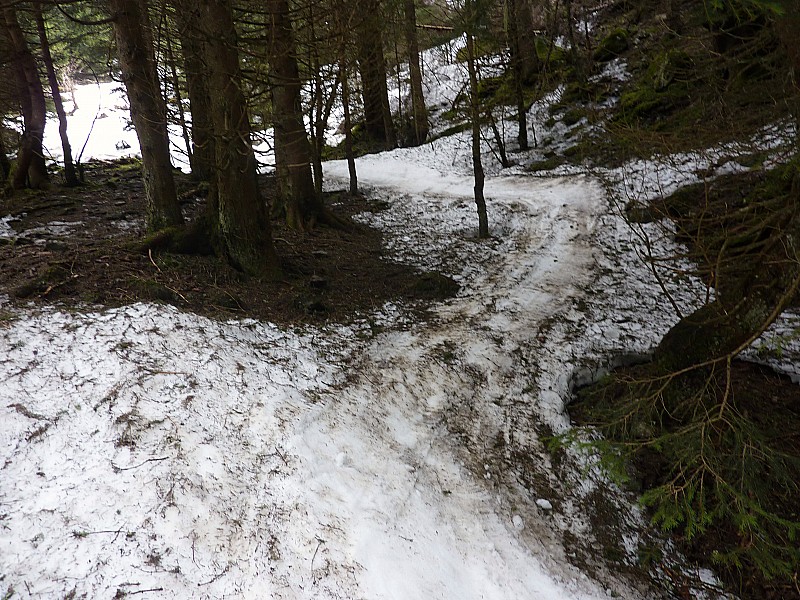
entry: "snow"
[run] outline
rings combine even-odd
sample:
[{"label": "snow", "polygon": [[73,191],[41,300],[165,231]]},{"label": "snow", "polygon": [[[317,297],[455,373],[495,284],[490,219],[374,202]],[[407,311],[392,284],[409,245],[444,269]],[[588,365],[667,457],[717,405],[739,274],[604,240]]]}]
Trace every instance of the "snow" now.
[{"label": "snow", "polygon": [[[434,306],[431,318],[417,319],[403,306],[391,304],[350,324],[285,328],[252,320],[218,322],[160,305],[137,304],[117,309],[12,308],[0,302],[0,593],[4,597],[112,597],[127,594],[177,598],[551,599],[648,598],[654,595],[593,563],[594,580],[572,562],[577,550],[563,545],[568,535],[594,552],[597,542],[586,506],[597,493],[611,504],[621,523],[623,552],[634,564],[645,519],[637,507],[599,471],[590,455],[570,448],[560,468],[553,464],[543,438],[570,429],[565,409],[573,386],[652,348],[678,316],[659,290],[659,278],[682,311],[698,305],[708,290],[679,272],[655,273],[641,257],[648,238],[658,253],[674,251],[669,235],[653,223],[632,229],[620,216],[619,204],[686,183],[689,159],[641,161],[617,170],[534,176],[517,169],[501,170],[487,150],[487,194],[492,239],[477,241],[468,138],[460,133],[420,147],[364,156],[357,163],[361,188],[389,205],[386,211],[359,215],[361,221],[383,229],[392,259],[449,274],[463,286],[457,297]],[[109,107],[102,148],[87,147],[87,156],[110,156],[125,117],[120,98],[104,85],[101,96],[78,100],[79,105]],[[426,61],[426,85],[437,103],[451,102],[462,76],[457,65],[440,65],[432,54]],[[349,175],[344,161],[325,163],[327,186],[341,188]],[[776,325],[773,335],[787,346],[797,342],[793,317]],[[555,94],[532,107],[528,118],[540,131]],[[0,217],[0,236],[13,237],[9,217]],[[613,65],[609,76],[620,77],[625,65]]]},{"label": "snow", "polygon": [[[4,583],[22,597],[64,595],[73,590],[92,597],[164,589],[177,598],[266,597],[283,598],[606,598],[606,588],[568,563],[560,539],[562,528],[585,529],[584,517],[530,490],[508,492],[506,451],[526,452],[546,466],[550,460],[537,438],[536,421],[564,428],[565,383],[548,390],[537,381],[566,380],[583,347],[573,345],[541,324],[575,308],[594,278],[594,230],[605,207],[603,188],[592,178],[537,179],[501,176],[489,182],[495,239],[484,244],[475,241],[469,176],[431,167],[431,149],[378,154],[358,161],[363,184],[378,186],[392,208],[370,219],[387,230],[396,259],[415,262],[423,253],[432,265],[454,269],[464,288],[458,298],[437,307],[435,319],[421,323],[403,317],[403,307],[385,306],[386,331],[375,337],[367,323],[288,331],[253,321],[214,322],[167,307],[141,304],[108,311],[21,310],[2,322],[2,461],[0,554]],[[326,166],[331,183],[347,172],[342,162]],[[622,581],[613,590],[626,598],[640,597]]]},{"label": "snow", "polygon": [[[558,539],[535,506],[552,511],[546,500],[513,508],[494,485],[495,459],[481,456],[482,478],[475,475],[470,457],[449,431],[470,404],[470,439],[497,433],[526,437],[526,421],[517,432],[508,420],[522,381],[515,353],[524,351],[539,323],[571,303],[591,277],[591,233],[602,206],[602,189],[591,179],[523,181],[512,177],[491,182],[493,203],[509,206],[502,240],[478,246],[461,220],[430,230],[428,221],[409,222],[410,215],[438,208],[437,216],[468,214],[469,179],[462,175],[442,176],[408,161],[408,152],[364,160],[363,177],[395,198],[386,218],[388,230],[403,222],[411,241],[427,231],[431,252],[444,250],[457,230],[485,268],[461,280],[470,286],[455,300],[439,307],[434,322],[406,324],[363,342],[367,325],[291,332],[253,321],[217,323],[167,307],[140,304],[101,312],[25,311],[4,322],[2,331],[3,461],[1,561],[7,584],[23,595],[63,595],[74,589],[91,597],[162,588],[178,598],[262,597],[387,598],[604,598],[607,592],[565,561]],[[535,409],[563,423],[563,401]],[[454,348],[452,363],[440,357],[444,343]],[[403,186],[399,174],[427,184]],[[343,165],[328,164],[331,180]],[[536,407],[537,396],[528,391],[526,401]]]},{"label": "snow", "polygon": [[[127,100],[122,82],[111,82],[76,85],[73,94],[66,93],[63,98],[68,117],[68,132],[74,158],[80,158],[83,163],[91,159],[109,159],[137,155],[139,151],[138,139],[135,132],[130,126],[130,119]],[[60,160],[63,156],[57,122],[54,115],[48,121],[43,142],[51,157]]]},{"label": "snow", "polygon": [[[91,160],[112,160],[140,154],[138,137],[131,124],[128,102],[123,83],[115,81],[100,81],[92,84],[76,84],[73,92],[63,92],[64,107],[67,114],[68,132],[73,158],[85,163]],[[46,125],[43,144],[49,159],[60,162],[64,159],[56,116],[51,114]],[[185,145],[179,126],[171,124],[169,128],[173,165],[184,170],[189,168]]]},{"label": "snow", "polygon": [[11,227],[10,223],[18,219],[10,215],[5,216],[0,218],[0,238],[10,239],[16,236],[15,230]]},{"label": "snow", "polygon": [[42,226],[34,227],[18,232],[10,225],[11,222],[19,220],[18,216],[8,215],[0,218],[0,240],[4,240],[15,241],[19,239],[31,239],[36,245],[42,245],[47,242],[41,236],[53,237],[66,236],[70,235],[75,228],[82,226],[82,221],[72,221],[68,222],[60,221],[52,221]]}]

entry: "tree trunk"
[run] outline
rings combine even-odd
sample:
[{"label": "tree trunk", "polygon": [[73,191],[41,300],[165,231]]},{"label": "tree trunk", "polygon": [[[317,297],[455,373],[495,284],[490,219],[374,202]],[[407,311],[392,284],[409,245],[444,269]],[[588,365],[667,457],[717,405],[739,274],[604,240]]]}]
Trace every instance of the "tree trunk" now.
[{"label": "tree trunk", "polygon": [[177,199],[173,176],[166,119],[166,106],[160,90],[146,0],[110,0],[109,7],[114,18],[113,24],[123,81],[127,89],[131,115],[140,145],[146,204],[146,228],[150,232],[181,224],[183,220]]},{"label": "tree trunk", "polygon": [[182,51],[188,98],[190,103],[192,148],[191,155],[191,163],[192,179],[199,181],[209,181],[213,178],[214,146],[209,91],[203,58],[204,52],[204,42],[200,33],[199,11],[185,2],[176,0],[177,9],[176,14],[177,27]]},{"label": "tree trunk", "polygon": [[5,182],[11,171],[11,164],[8,158],[4,140],[4,134],[2,126],[0,124],[0,182]]},{"label": "tree trunk", "polygon": [[509,4],[508,25],[508,40],[511,64],[514,82],[514,92],[517,112],[518,134],[517,138],[520,150],[527,150],[529,146],[527,123],[526,106],[524,95],[524,86],[531,78],[536,70],[537,58],[535,44],[535,37],[531,29],[532,20],[527,0],[510,0]]},{"label": "tree trunk", "polygon": [[[272,217],[286,220],[286,212],[287,199],[291,197],[291,182],[289,170],[288,168],[289,164],[285,154],[284,141],[277,133],[273,124],[273,149],[275,164],[275,173],[277,194],[272,206]],[[273,96],[272,101],[274,107],[275,101]]]},{"label": "tree trunk", "polygon": [[323,80],[321,74],[321,67],[317,56],[313,58],[312,67],[314,74],[314,108],[311,121],[312,137],[312,169],[316,195],[321,199],[323,191],[323,176],[322,157],[325,141],[325,124],[323,101]]},{"label": "tree trunk", "polygon": [[[466,37],[467,59],[469,76],[470,92],[470,107],[472,126],[472,156],[474,176],[474,194],[479,220],[479,238],[489,238],[487,210],[484,195],[484,188],[485,176],[482,164],[481,155],[480,130],[480,109],[478,95],[478,87],[474,39],[468,30]],[[471,24],[475,22],[475,15],[470,14],[470,10],[474,10],[474,2],[467,0],[467,9]]]},{"label": "tree trunk", "polygon": [[383,28],[379,0],[360,0],[360,20],[358,36],[359,70],[361,76],[365,131],[368,142],[373,148],[382,150],[394,148],[397,143],[389,103],[383,43]]},{"label": "tree trunk", "polygon": [[342,98],[344,117],[345,151],[348,166],[349,178],[349,191],[352,196],[358,194],[358,185],[355,158],[353,150],[352,129],[350,110],[350,83],[345,62],[342,58],[340,61],[340,73],[342,73]]},{"label": "tree trunk", "polygon": [[412,104],[411,127],[413,138],[409,142],[415,146],[421,145],[426,141],[429,130],[428,117],[423,89],[422,75],[416,21],[415,0],[404,0],[405,30],[405,35],[409,56],[410,83]]},{"label": "tree trunk", "polygon": [[44,18],[40,2],[34,2],[33,7],[42,54],[54,105],[59,122],[59,132],[64,158],[64,175],[66,186],[73,187],[80,185],[73,160],[71,148],[67,133],[67,116],[64,109],[57,76],[51,54],[49,41],[47,36]]},{"label": "tree trunk", "polygon": [[352,36],[355,29],[352,25],[358,7],[357,3],[351,3],[346,0],[341,0],[333,5],[333,9],[335,17],[336,35],[338,42],[337,48],[339,72],[342,87],[341,96],[343,111],[344,146],[349,175],[349,194],[354,195],[359,193],[352,129],[351,96],[351,83],[350,74],[352,67],[352,62],[348,60],[348,49],[353,47]]},{"label": "tree trunk", "polygon": [[[795,173],[785,200],[786,222],[771,232],[765,228],[758,236],[770,236],[759,256],[746,255],[725,257],[720,253],[716,275],[716,299],[682,319],[667,332],[656,349],[655,358],[660,367],[667,373],[677,372],[736,354],[771,324],[796,297],[800,283],[800,265],[793,241],[800,238],[800,174]],[[743,267],[750,270],[743,273]]]},{"label": "tree trunk", "polygon": [[337,70],[333,85],[328,94],[327,98],[324,97],[324,83],[325,79],[316,51],[312,63],[314,67],[315,93],[315,108],[312,121],[313,127],[312,161],[315,190],[318,198],[322,199],[324,174],[322,163],[326,139],[325,135],[337,95],[342,76],[341,70]]},{"label": "tree trunk", "polygon": [[769,289],[762,289],[749,294],[740,300],[734,310],[728,312],[719,300],[708,304],[682,319],[668,331],[659,344],[655,353],[655,359],[661,369],[666,373],[675,373],[698,366],[704,365],[742,350],[744,345],[769,325],[782,311],[790,299],[782,300],[781,295],[786,290],[776,287]]},{"label": "tree trunk", "polygon": [[270,19],[270,55],[274,126],[276,145],[281,148],[280,157],[286,166],[278,170],[284,172],[287,178],[284,184],[282,201],[284,205],[287,223],[290,227],[300,230],[310,229],[323,214],[322,198],[316,193],[311,168],[311,150],[303,120],[301,97],[301,83],[296,55],[296,50],[287,0],[269,0],[267,5]]},{"label": "tree trunk", "polygon": [[204,30],[204,60],[207,72],[215,154],[215,164],[209,215],[218,251],[229,259],[233,265],[250,275],[272,277],[279,276],[279,263],[272,244],[270,223],[266,203],[260,196],[257,183],[257,166],[250,138],[251,132],[246,100],[242,91],[237,39],[229,0],[189,0],[185,3],[198,9],[200,23]]},{"label": "tree trunk", "polygon": [[584,59],[578,47],[574,27],[572,0],[565,0],[564,6],[567,32],[567,36],[569,43],[569,52],[573,62],[575,71],[575,76],[579,83],[585,83],[587,75],[587,65],[584,64]]},{"label": "tree trunk", "polygon": [[311,68],[313,75],[312,96],[313,102],[310,103],[309,117],[311,136],[311,152],[313,179],[317,197],[322,198],[323,188],[323,176],[322,157],[325,141],[326,118],[324,108],[324,87],[317,40],[317,34],[315,28],[315,16],[313,10],[313,2],[308,7],[308,15],[307,19],[309,24],[312,43],[308,44],[308,64]]},{"label": "tree trunk", "polygon": [[12,5],[8,5],[3,10],[6,29],[11,46],[13,67],[17,81],[19,99],[22,106],[24,129],[12,183],[14,190],[29,187],[35,189],[45,187],[49,181],[43,151],[43,139],[46,121],[46,107],[43,87],[39,75],[36,61],[29,48],[17,18],[16,10]]},{"label": "tree trunk", "polygon": [[169,65],[178,113],[179,121],[190,168],[194,161],[191,137],[189,133],[183,101],[179,76],[172,44],[171,38],[168,34],[166,37],[166,48]]},{"label": "tree trunk", "polygon": [[536,45],[536,34],[534,28],[534,21],[531,0],[512,0],[512,19],[516,32],[516,36],[521,75],[521,82],[525,85],[530,85],[541,68]]}]

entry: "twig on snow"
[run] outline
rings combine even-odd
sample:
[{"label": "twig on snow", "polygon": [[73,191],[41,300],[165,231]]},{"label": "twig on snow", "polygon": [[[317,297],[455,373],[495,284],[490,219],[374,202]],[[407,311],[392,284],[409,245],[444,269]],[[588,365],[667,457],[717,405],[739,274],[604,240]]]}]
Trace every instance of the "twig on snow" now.
[{"label": "twig on snow", "polygon": [[311,569],[312,582],[316,583],[316,581],[314,577],[314,561],[317,555],[318,551],[320,547],[324,542],[325,541],[318,537],[317,539],[318,543],[316,547],[315,551],[312,557],[311,566],[310,571]]},{"label": "twig on snow", "polygon": [[[117,537],[122,532],[122,528],[116,530],[108,530],[86,531],[80,531],[76,530],[72,532],[73,537],[80,538],[86,537],[90,535],[101,534],[115,534]],[[133,535],[132,532],[127,532],[126,535],[129,536]]]},{"label": "twig on snow", "polygon": [[150,462],[154,462],[166,460],[171,457],[166,456],[164,457],[150,458],[137,465],[132,466],[128,467],[119,467],[111,461],[111,465],[115,472],[124,471],[135,469],[145,465]]},{"label": "twig on snow", "polygon": [[213,583],[225,575],[230,569],[230,565],[226,565],[226,566],[221,572],[217,574],[208,581],[203,583],[197,583],[198,587],[209,585]]},{"label": "twig on snow", "polygon": [[275,453],[272,455],[277,455],[284,463],[288,468],[289,464],[284,454],[276,447],[275,449]]}]

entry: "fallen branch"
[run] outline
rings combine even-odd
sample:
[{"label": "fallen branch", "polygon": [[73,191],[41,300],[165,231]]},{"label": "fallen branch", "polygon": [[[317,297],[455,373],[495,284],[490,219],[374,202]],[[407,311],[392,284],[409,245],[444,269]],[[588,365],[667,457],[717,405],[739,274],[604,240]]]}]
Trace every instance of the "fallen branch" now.
[{"label": "fallen branch", "polygon": [[130,592],[125,592],[125,595],[132,596],[132,595],[148,593],[151,592],[164,591],[164,587],[157,587],[159,588],[154,588],[134,591]]},{"label": "fallen branch", "polygon": [[314,577],[314,572],[313,574],[314,566],[314,561],[317,555],[318,551],[320,547],[324,542],[321,538],[317,538],[318,543],[316,547],[315,551],[312,557],[311,566],[310,570],[311,570],[312,581],[316,584],[316,580]]},{"label": "fallen branch", "polygon": [[111,465],[115,472],[131,470],[141,467],[150,462],[154,462],[166,460],[171,457],[165,456],[166,457],[151,458],[147,459],[143,462],[137,465],[128,467],[117,467],[111,460]]},{"label": "fallen branch", "polygon": [[[87,531],[76,531],[78,530],[72,532],[73,537],[78,538],[82,538],[86,537],[90,535],[103,534],[113,534],[118,535],[122,532],[122,528],[116,530],[109,530]],[[132,532],[127,532],[126,535],[132,535]]]},{"label": "fallen branch", "polygon": [[210,580],[204,583],[198,583],[197,586],[199,587],[209,585],[213,583],[225,575],[230,569],[230,565],[227,565],[221,572],[217,574]]},{"label": "fallen branch", "polygon": [[159,273],[162,273],[162,271],[155,261],[154,261],[152,253],[152,248],[148,248],[148,256],[150,260],[153,265],[157,269]]}]

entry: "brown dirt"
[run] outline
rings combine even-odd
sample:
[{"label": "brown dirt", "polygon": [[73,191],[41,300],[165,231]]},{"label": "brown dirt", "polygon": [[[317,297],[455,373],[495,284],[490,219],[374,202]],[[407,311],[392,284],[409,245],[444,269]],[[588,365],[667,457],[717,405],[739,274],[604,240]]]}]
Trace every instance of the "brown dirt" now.
[{"label": "brown dirt", "polygon": [[[424,311],[425,303],[454,294],[458,286],[446,277],[394,263],[383,253],[381,232],[358,224],[350,232],[319,226],[310,233],[299,233],[273,221],[273,237],[284,271],[279,281],[263,281],[247,277],[216,257],[146,252],[141,249],[144,209],[142,184],[138,161],[93,162],[86,167],[87,186],[71,189],[55,185],[45,192],[25,192],[0,202],[0,216],[13,215],[10,226],[23,236],[13,241],[0,239],[0,294],[6,294],[15,305],[41,304],[118,306],[138,301],[161,302],[214,318],[250,317],[286,324],[343,321],[381,306],[388,300],[404,300]],[[328,195],[325,202],[334,213],[347,219],[360,212],[381,210],[382,203],[341,193]],[[186,176],[175,172],[185,217],[192,219],[204,209],[203,193]],[[60,233],[39,229],[57,222]],[[261,185],[268,195],[272,183],[266,177]]]}]

